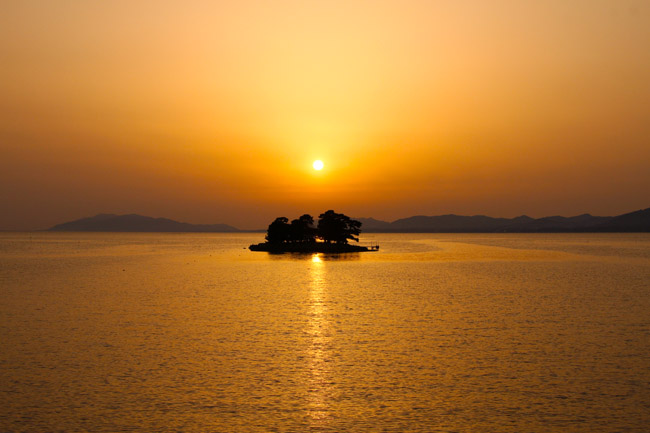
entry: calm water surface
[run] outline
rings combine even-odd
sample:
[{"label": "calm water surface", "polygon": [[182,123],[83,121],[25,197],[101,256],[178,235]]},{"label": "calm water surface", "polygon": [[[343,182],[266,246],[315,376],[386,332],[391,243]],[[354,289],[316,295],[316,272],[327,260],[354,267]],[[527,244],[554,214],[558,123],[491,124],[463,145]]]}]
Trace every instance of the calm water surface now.
[{"label": "calm water surface", "polygon": [[0,432],[151,432],[561,432],[647,432],[650,425],[650,234],[455,235],[449,234],[370,235],[362,240],[380,242],[381,252],[345,255],[273,255],[249,252],[245,246],[262,241],[262,234],[112,234],[0,233]]}]

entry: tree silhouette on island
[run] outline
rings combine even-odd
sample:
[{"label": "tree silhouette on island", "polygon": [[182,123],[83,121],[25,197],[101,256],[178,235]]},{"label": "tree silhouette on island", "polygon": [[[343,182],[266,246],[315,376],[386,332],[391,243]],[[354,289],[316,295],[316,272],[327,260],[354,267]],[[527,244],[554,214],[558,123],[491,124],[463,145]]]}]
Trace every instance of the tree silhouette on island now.
[{"label": "tree silhouette on island", "polygon": [[343,214],[336,213],[331,209],[319,215],[318,225],[314,227],[314,220],[311,215],[305,214],[289,222],[287,217],[278,217],[268,227],[265,243],[250,245],[249,249],[253,251],[284,252],[301,252],[310,253],[319,252],[334,253],[367,251],[379,249],[376,247],[369,248],[357,245],[350,245],[347,241],[352,240],[358,242],[362,223]]}]

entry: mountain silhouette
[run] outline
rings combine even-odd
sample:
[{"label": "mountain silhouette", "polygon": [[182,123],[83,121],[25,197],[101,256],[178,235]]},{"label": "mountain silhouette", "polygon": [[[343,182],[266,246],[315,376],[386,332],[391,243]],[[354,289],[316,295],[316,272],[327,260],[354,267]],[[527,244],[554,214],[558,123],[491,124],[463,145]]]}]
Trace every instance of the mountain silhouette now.
[{"label": "mountain silhouette", "polygon": [[180,222],[165,218],[156,218],[132,214],[125,215],[105,214],[98,214],[98,215],[56,225],[50,228],[49,231],[87,231],[110,232],[237,232],[240,230],[227,224],[193,224]]},{"label": "mountain silhouette", "polygon": [[495,218],[482,215],[470,216],[464,216],[451,214],[436,216],[415,216],[401,219],[391,222],[382,221],[371,218],[355,218],[362,222],[364,232],[423,233],[448,232],[453,233],[469,233],[546,232],[650,232],[650,208],[613,217],[593,216],[589,214],[584,214],[572,217],[552,216],[535,219],[524,215],[513,218]]},{"label": "mountain silhouette", "polygon": [[[646,209],[640,210],[615,217],[603,224],[602,228],[606,230],[617,231],[632,231],[645,232],[650,231],[650,208]],[[628,230],[620,230],[623,228]]]},{"label": "mountain silhouette", "polygon": [[[372,218],[354,218],[362,223],[363,232],[414,233],[496,233],[573,232],[650,232],[650,208],[648,208],[612,217],[584,214],[572,217],[550,216],[535,219],[524,215],[513,218],[495,218],[482,215],[464,216],[451,214],[436,216],[415,216],[401,219],[391,222],[383,221]],[[56,225],[50,228],[49,231],[87,231],[110,232],[241,232],[238,228],[225,224],[193,224],[180,222],[165,218],[155,218],[133,214],[123,215],[105,214],[98,215]]]}]

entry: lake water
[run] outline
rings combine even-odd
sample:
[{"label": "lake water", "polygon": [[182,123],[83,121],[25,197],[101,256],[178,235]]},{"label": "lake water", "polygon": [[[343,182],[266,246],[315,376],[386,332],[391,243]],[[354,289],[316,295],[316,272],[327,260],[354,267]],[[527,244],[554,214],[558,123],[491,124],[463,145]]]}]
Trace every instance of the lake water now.
[{"label": "lake water", "polygon": [[338,256],[314,255],[273,255],[244,248],[263,239],[263,234],[120,234],[0,233],[0,432],[311,432],[647,432],[650,427],[650,234],[376,234],[361,240],[380,242],[381,251]]}]

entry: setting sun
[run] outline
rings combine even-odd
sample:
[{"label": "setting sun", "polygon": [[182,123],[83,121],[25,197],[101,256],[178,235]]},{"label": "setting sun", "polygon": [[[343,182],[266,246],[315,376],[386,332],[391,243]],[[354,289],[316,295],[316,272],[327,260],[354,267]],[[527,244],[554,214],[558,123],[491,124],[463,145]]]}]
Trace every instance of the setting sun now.
[{"label": "setting sun", "polygon": [[317,160],[313,162],[313,167],[314,169],[319,171],[323,169],[324,168],[324,164],[321,160]]}]

